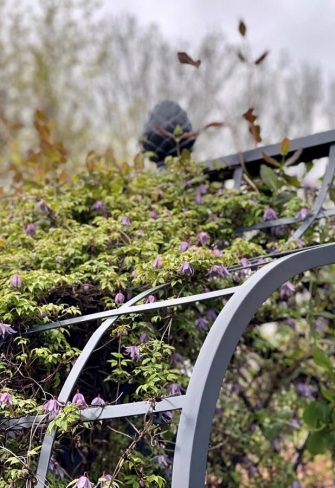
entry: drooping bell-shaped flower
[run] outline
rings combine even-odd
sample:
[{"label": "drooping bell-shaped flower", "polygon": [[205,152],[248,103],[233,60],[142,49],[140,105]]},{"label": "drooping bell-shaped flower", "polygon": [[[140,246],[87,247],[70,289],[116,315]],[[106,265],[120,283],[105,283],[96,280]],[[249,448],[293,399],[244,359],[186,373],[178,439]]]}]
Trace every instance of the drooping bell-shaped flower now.
[{"label": "drooping bell-shaped flower", "polygon": [[215,277],[226,278],[230,276],[230,274],[228,270],[225,266],[221,265],[214,265],[210,268],[209,273],[209,275],[213,277]]},{"label": "drooping bell-shaped flower", "polygon": [[78,479],[76,485],[75,483],[75,488],[93,488],[93,484],[91,483],[89,479],[86,475],[86,473]]},{"label": "drooping bell-shaped flower", "polygon": [[79,389],[78,389],[72,400],[72,404],[73,403],[77,406],[81,408],[83,408],[87,407],[87,404],[84,395],[79,392]]},{"label": "drooping bell-shaped flower", "polygon": [[2,335],[2,337],[6,337],[4,336],[8,334],[13,334],[17,332],[8,324],[0,322],[0,335]]},{"label": "drooping bell-shaped flower", "polygon": [[131,226],[131,222],[128,216],[123,216],[121,220],[122,225],[126,226],[127,227]]},{"label": "drooping bell-shaped flower", "polygon": [[206,317],[201,316],[196,319],[195,324],[198,329],[206,332],[208,331],[209,323]]},{"label": "drooping bell-shaped flower", "polygon": [[102,212],[106,210],[106,206],[104,202],[101,200],[97,200],[91,207],[91,209],[97,212]]},{"label": "drooping bell-shaped flower", "polygon": [[36,208],[39,212],[49,214],[51,210],[50,208],[44,200],[39,200],[36,205]]},{"label": "drooping bell-shaped flower", "polygon": [[145,303],[155,303],[156,301],[156,297],[153,295],[151,294],[146,298]]},{"label": "drooping bell-shaped flower", "polygon": [[140,347],[136,345],[131,345],[133,346],[126,346],[125,349],[126,353],[130,356],[132,360],[137,361],[135,360],[139,360],[140,356]]},{"label": "drooping bell-shaped flower", "polygon": [[282,299],[286,299],[292,296],[295,292],[295,286],[289,281],[288,281],[281,285],[280,290],[280,295]]},{"label": "drooping bell-shaped flower", "polygon": [[97,397],[94,398],[91,403],[92,406],[101,406],[105,405],[106,402],[100,397],[100,394],[98,394]]},{"label": "drooping bell-shaped flower", "polygon": [[309,209],[307,208],[304,208],[300,209],[298,213],[298,217],[304,220],[309,214]]},{"label": "drooping bell-shaped flower", "polygon": [[183,393],[181,385],[178,383],[174,383],[176,382],[169,384],[167,390],[168,390],[168,394],[172,396],[179,395],[180,395]]},{"label": "drooping bell-shaped flower", "polygon": [[171,462],[171,459],[166,455],[161,454],[161,455],[154,456],[153,459],[154,462],[163,467],[167,467]]},{"label": "drooping bell-shaped flower", "polygon": [[263,220],[266,221],[276,220],[278,217],[278,216],[277,212],[273,209],[269,207],[264,212],[263,216]]},{"label": "drooping bell-shaped flower", "polygon": [[119,305],[123,304],[125,300],[125,295],[121,292],[119,292],[116,294],[114,299],[116,304]]},{"label": "drooping bell-shaped flower", "polygon": [[36,231],[36,227],[34,223],[28,223],[25,228],[25,231],[27,235],[31,236],[35,235]]},{"label": "drooping bell-shaped flower", "polygon": [[46,413],[48,413],[51,418],[55,417],[59,412],[61,405],[61,403],[54,397],[46,402],[45,404],[44,402],[43,408]]},{"label": "drooping bell-shaped flower", "polygon": [[149,210],[149,215],[151,219],[156,220],[158,217],[158,215],[156,211],[155,210],[151,210],[150,212]]},{"label": "drooping bell-shaped flower", "polygon": [[189,262],[187,262],[187,261],[183,263],[179,270],[180,273],[186,276],[190,277],[194,274],[194,270],[192,266]]},{"label": "drooping bell-shaped flower", "polygon": [[10,279],[10,287],[13,288],[17,288],[17,289],[21,288],[22,284],[22,279],[20,275],[18,274],[14,274]]},{"label": "drooping bell-shaped flower", "polygon": [[152,265],[153,268],[157,269],[161,269],[162,267],[162,260],[160,256],[157,256],[153,262]]},{"label": "drooping bell-shaped flower", "polygon": [[12,405],[13,401],[13,399],[12,395],[8,392],[2,392],[0,395],[0,405],[6,405],[4,406]]},{"label": "drooping bell-shaped flower", "polygon": [[210,240],[210,237],[208,233],[206,232],[201,232],[197,234],[198,245],[199,244],[203,246],[204,246],[208,244]]},{"label": "drooping bell-shaped flower", "polygon": [[184,252],[189,249],[189,243],[186,241],[182,241],[179,248],[180,252]]}]

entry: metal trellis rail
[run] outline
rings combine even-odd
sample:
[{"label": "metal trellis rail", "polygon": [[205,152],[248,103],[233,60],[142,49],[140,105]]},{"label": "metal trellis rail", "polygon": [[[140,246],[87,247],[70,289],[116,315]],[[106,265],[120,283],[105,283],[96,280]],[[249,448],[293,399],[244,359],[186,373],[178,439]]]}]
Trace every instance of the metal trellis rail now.
[{"label": "metal trellis rail", "polygon": [[[65,404],[69,399],[84,367],[98,343],[119,317],[134,313],[144,313],[167,307],[181,306],[210,299],[224,297],[228,300],[210,330],[202,346],[194,367],[186,394],[165,398],[153,404],[143,401],[82,409],[80,414],[82,423],[123,417],[175,410],[181,410],[173,464],[172,488],[204,488],[207,454],[213,416],[221,385],[233,354],[240,338],[260,305],[285,282],[301,272],[335,263],[335,242],[279,253],[271,253],[263,257],[272,259],[263,265],[258,258],[250,259],[250,269],[258,269],[242,285],[190,296],[144,304],[137,304],[145,297],[169,285],[161,285],[141,293],[117,309],[50,323],[33,327],[27,334],[38,333],[60,327],[68,327],[96,320],[104,319],[100,326],[95,330],[78,357],[61,389],[58,400]],[[320,190],[310,214],[303,220],[298,218],[280,219],[262,223],[247,229],[239,230],[260,230],[279,225],[300,224],[292,235],[292,239],[299,239],[316,219],[327,217],[335,214],[334,209],[326,210],[322,208],[333,180],[335,169],[335,130],[291,141],[290,155],[300,148],[301,153],[296,163],[329,156],[329,160]],[[38,488],[45,487],[52,450],[57,431],[45,434],[40,455],[36,476]],[[267,164],[262,157],[263,152],[279,160],[280,154],[279,144],[245,152],[242,157],[251,174],[258,174],[261,164]],[[240,154],[217,159],[225,178],[234,177],[236,187],[240,187],[242,171]],[[48,423],[47,414],[0,421],[0,426],[10,430],[29,428],[38,423]],[[207,165],[213,177],[220,170],[209,161]],[[234,272],[241,268],[236,266],[231,268]]]}]

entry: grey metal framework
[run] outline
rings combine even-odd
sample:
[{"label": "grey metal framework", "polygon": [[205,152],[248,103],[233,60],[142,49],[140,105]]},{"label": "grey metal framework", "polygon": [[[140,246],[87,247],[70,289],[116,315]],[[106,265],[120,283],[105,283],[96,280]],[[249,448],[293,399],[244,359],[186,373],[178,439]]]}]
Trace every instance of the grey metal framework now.
[{"label": "grey metal framework", "polygon": [[[250,268],[260,268],[240,286],[208,292],[191,296],[145,304],[137,304],[146,297],[168,285],[162,285],[143,292],[119,308],[76,318],[56,322],[32,328],[28,333],[37,333],[55,328],[81,324],[98,319],[103,321],[92,335],[77,359],[62,388],[58,398],[61,403],[67,402],[87,361],[99,342],[120,316],[135,313],[144,313],[161,308],[184,305],[214,298],[225,297],[229,299],[208,333],[195,364],[186,394],[166,398],[153,404],[145,401],[99,407],[91,407],[81,410],[81,419],[83,423],[101,420],[175,410],[181,410],[180,422],[177,435],[173,467],[172,488],[203,488],[205,480],[207,453],[212,421],[221,385],[230,361],[239,340],[259,306],[280,286],[295,275],[311,269],[335,263],[335,242],[279,253],[265,255],[272,261],[260,266],[259,260],[251,259]],[[334,215],[334,211],[324,211],[322,207],[333,179],[335,168],[335,130],[292,141],[291,153],[301,148],[301,154],[297,162],[323,157],[329,155],[329,161],[321,187],[311,212],[293,234],[292,238],[297,239],[311,226],[315,219]],[[46,481],[52,449],[57,432],[45,433],[36,475],[38,488],[46,487]],[[261,164],[267,164],[262,158],[263,151],[275,159],[280,157],[280,146],[270,146],[246,152],[242,155],[250,173],[257,174]],[[48,422],[47,415],[37,415],[18,419],[0,420],[0,426],[10,430],[32,427],[34,425]],[[219,158],[219,163],[224,163],[222,170],[226,177],[234,176],[236,188],[241,182],[240,154],[225,158]],[[284,224],[299,223],[299,219],[279,219],[253,226],[252,229],[262,229]],[[212,171],[210,161],[207,166],[214,176],[217,169]],[[231,270],[239,270],[240,266],[234,266]]]}]

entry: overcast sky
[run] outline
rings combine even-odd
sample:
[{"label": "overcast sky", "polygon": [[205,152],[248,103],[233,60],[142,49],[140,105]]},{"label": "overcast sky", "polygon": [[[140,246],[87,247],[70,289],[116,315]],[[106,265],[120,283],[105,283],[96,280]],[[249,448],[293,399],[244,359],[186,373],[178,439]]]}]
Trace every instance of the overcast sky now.
[{"label": "overcast sky", "polygon": [[239,19],[243,18],[249,29],[249,36],[255,54],[262,51],[266,48],[270,49],[274,55],[282,49],[287,49],[293,59],[315,63],[321,66],[326,73],[335,73],[334,51],[335,41],[335,0],[106,0],[109,11],[114,14],[125,12],[134,14],[141,23],[155,23],[159,25],[166,38],[171,40],[180,38],[195,43],[197,39],[214,29],[221,29],[227,34],[227,38],[232,41],[237,40],[238,36],[236,27]]}]

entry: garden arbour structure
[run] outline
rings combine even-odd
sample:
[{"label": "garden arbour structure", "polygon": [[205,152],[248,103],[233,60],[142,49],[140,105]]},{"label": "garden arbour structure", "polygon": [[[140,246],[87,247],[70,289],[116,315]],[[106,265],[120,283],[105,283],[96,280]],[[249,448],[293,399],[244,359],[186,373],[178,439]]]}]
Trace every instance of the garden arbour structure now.
[{"label": "garden arbour structure", "polygon": [[[59,327],[65,327],[97,320],[104,320],[94,332],[79,355],[62,388],[58,398],[60,402],[66,403],[72,394],[82,370],[98,343],[117,320],[121,316],[188,304],[221,297],[229,298],[210,330],[202,346],[194,366],[186,394],[165,398],[153,404],[145,401],[99,407],[91,407],[81,410],[81,421],[86,422],[175,410],[181,410],[175,448],[172,476],[172,488],[204,488],[207,455],[212,422],[219,393],[227,368],[240,338],[260,305],[277,289],[285,282],[296,275],[315,268],[335,263],[335,243],[327,243],[280,253],[273,253],[266,256],[272,260],[262,266],[257,259],[251,259],[250,267],[260,268],[240,286],[208,292],[196,295],[138,305],[141,300],[165,286],[161,285],[141,293],[117,309],[61,321],[35,327],[28,333],[37,333]],[[259,230],[281,225],[298,224],[297,228],[292,234],[292,239],[299,239],[315,220],[335,214],[333,209],[326,211],[322,208],[333,180],[335,168],[335,131],[329,131],[292,141],[289,155],[300,149],[301,153],[296,163],[329,156],[322,184],[310,214],[305,219],[293,218],[268,221],[249,228]],[[57,432],[45,433],[36,475],[37,488],[45,487],[53,445]],[[266,164],[262,156],[263,152],[274,158],[280,158],[280,146],[275,145],[244,152],[242,156],[245,164],[251,174],[258,174],[261,164]],[[240,186],[242,177],[241,154],[215,160],[224,164],[220,170],[225,178],[233,177],[236,189]],[[6,420],[7,429],[17,429],[30,427],[37,422],[47,422],[47,415]],[[208,162],[208,168],[214,179],[218,170],[213,168],[212,163]]]}]

